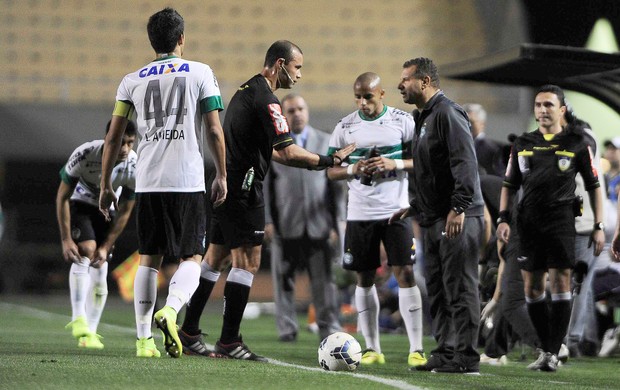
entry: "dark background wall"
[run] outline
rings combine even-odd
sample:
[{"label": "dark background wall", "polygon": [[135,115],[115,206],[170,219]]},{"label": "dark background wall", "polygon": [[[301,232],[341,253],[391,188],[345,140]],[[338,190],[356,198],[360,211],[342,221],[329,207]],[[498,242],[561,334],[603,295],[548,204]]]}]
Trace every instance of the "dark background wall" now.
[{"label": "dark background wall", "polygon": [[[189,1],[178,6],[190,30],[188,53],[199,53],[189,58],[210,63],[216,69],[226,104],[239,83],[258,72],[268,43],[285,37],[299,43],[305,54],[304,78],[296,90],[308,98],[313,126],[331,131],[339,119],[355,109],[350,86],[357,74],[373,69],[382,75],[388,104],[410,111],[412,107],[403,104],[396,89],[402,61],[417,56],[430,56],[440,65],[477,57],[528,42],[583,46],[594,23],[599,17],[608,17],[619,38],[620,2],[596,0],[582,1],[562,0],[455,1],[445,0],[394,0],[381,3],[360,0],[354,8],[346,1],[319,1],[319,5],[303,4],[299,14],[287,15],[277,27],[264,17],[273,4],[266,0],[254,2],[251,9],[243,0],[235,0],[228,3]],[[55,9],[53,0],[26,2],[7,1],[4,5],[0,28],[0,53],[11,60],[0,74],[0,200],[4,213],[5,229],[0,245],[0,291],[45,291],[66,286],[67,265],[62,262],[54,205],[59,171],[73,149],[84,142],[102,137],[112,109],[115,89],[122,75],[150,60],[152,54],[144,41],[145,16],[164,6],[157,1],[131,2],[133,19],[115,13],[122,1],[100,0],[95,10],[88,2],[77,2],[66,9]],[[526,130],[531,112],[531,89],[486,85],[442,79],[442,88],[459,103],[480,102],[489,110],[489,136],[505,141],[506,134]],[[118,243],[112,268],[136,249],[135,225],[131,222]],[[334,11],[328,14],[321,12],[323,2]]]}]

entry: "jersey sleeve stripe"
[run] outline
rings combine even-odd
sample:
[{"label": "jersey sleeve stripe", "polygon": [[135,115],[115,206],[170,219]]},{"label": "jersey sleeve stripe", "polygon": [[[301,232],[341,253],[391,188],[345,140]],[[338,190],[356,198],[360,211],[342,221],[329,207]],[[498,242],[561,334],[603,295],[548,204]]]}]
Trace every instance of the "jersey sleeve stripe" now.
[{"label": "jersey sleeve stripe", "polygon": [[114,117],[115,116],[120,116],[125,118],[130,119],[133,114],[135,110],[133,105],[130,103],[126,101],[116,101],[113,112]]},{"label": "jersey sleeve stripe", "polygon": [[211,96],[201,100],[200,105],[201,113],[204,114],[215,110],[222,111],[224,107],[221,96]]},{"label": "jersey sleeve stripe", "polygon": [[135,200],[136,198],[136,194],[134,190],[128,187],[124,186],[123,187],[120,196],[121,199],[131,200]]},{"label": "jersey sleeve stripe", "polygon": [[79,179],[71,176],[67,173],[64,166],[63,166],[59,172],[60,177],[62,181],[71,186],[75,185],[77,183]]}]

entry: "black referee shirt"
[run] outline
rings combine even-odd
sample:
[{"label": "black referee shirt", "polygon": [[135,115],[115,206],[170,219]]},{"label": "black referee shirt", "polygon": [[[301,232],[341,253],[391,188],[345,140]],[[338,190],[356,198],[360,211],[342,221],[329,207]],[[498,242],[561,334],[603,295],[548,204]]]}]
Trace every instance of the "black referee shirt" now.
[{"label": "black referee shirt", "polygon": [[250,167],[254,168],[256,181],[262,182],[269,167],[273,148],[280,149],[293,143],[286,119],[283,114],[279,100],[271,90],[266,79],[259,74],[241,85],[230,101],[225,115],[224,126],[228,181],[228,188],[234,196],[240,189],[243,178]]},{"label": "black referee shirt", "polygon": [[523,195],[521,201],[521,206],[529,210],[533,209],[541,213],[550,208],[570,204],[575,197],[575,175],[581,172],[587,192],[599,187],[598,174],[592,163],[592,151],[583,135],[577,132],[568,132],[564,130],[554,136],[552,140],[547,141],[538,129],[520,136],[514,142],[503,185],[508,188],[517,189],[523,186]]}]

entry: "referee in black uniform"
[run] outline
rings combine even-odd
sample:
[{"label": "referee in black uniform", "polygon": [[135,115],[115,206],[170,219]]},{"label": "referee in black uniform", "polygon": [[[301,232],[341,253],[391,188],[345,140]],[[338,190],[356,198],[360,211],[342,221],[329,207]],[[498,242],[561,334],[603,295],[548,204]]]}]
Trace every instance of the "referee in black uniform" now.
[{"label": "referee in black uniform", "polygon": [[[575,198],[575,177],[578,172],[582,175],[596,221],[591,239],[594,244],[594,253],[598,256],[603,249],[604,239],[602,220],[602,196],[596,170],[592,164],[592,151],[577,127],[562,128],[561,119],[566,111],[564,94],[561,88],[553,85],[544,85],[535,96],[534,113],[540,128],[532,132],[521,135],[514,142],[501,194],[497,238],[507,243],[510,237],[510,208],[515,191],[522,186],[523,192],[518,208],[517,228],[521,245],[518,259],[524,276],[524,289],[530,317],[536,329],[541,342],[538,359],[527,367],[534,370],[556,371],[558,363],[557,355],[567,331],[570,318],[570,271],[575,260],[575,217],[579,215],[579,202]],[[550,279],[551,303],[549,310],[545,296],[547,271]]]},{"label": "referee in black uniform", "polygon": [[[290,41],[282,40],[273,43],[267,51],[262,71],[241,85],[229,103],[224,122],[228,194],[226,201],[219,207],[215,208],[210,230],[210,244],[202,264],[200,284],[189,304],[183,326],[179,335],[183,344],[197,345],[197,351],[202,351],[198,326],[200,316],[220,273],[231,261],[232,265],[227,278],[224,291],[225,302],[221,337],[216,343],[215,352],[228,357],[247,360],[266,360],[252,352],[244,343],[239,332],[243,313],[247,303],[254,275],[260,267],[261,253],[265,223],[265,214],[262,184],[272,159],[283,164],[302,168],[323,169],[340,163],[356,148],[351,144],[328,156],[308,152],[294,143],[279,101],[273,92],[280,88],[289,89],[300,79],[303,57],[301,49]],[[209,356],[208,352],[199,354]]]}]

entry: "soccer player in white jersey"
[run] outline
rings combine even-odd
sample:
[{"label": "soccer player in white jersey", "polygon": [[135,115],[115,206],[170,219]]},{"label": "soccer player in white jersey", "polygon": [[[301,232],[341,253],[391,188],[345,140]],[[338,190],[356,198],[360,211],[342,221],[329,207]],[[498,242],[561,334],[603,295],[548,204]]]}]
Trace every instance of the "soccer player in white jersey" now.
[{"label": "soccer player in white jersey", "polygon": [[147,26],[148,37],[157,56],[154,61],[125,76],[118,88],[111,127],[105,143],[99,209],[106,216],[111,204],[117,201],[110,181],[114,156],[120,145],[121,135],[130,116],[135,110],[139,137],[136,182],[137,206],[137,224],[140,264],[134,281],[134,302],[137,332],[136,353],[138,357],[159,357],[160,353],[154,344],[151,329],[156,293],[157,275],[164,255],[180,258],[180,265],[170,281],[166,305],[153,316],[164,337],[164,347],[170,357],[179,358],[182,353],[182,346],[178,336],[176,323],[177,313],[187,303],[199,284],[200,262],[205,251],[206,213],[203,144],[206,130],[206,139],[215,163],[216,175],[210,192],[215,208],[224,202],[227,192],[225,158],[225,142],[219,114],[223,106],[216,78],[210,67],[203,63],[182,59],[185,43],[184,20],[175,9],[166,8],[150,16]]},{"label": "soccer player in white jersey", "polygon": [[[104,345],[97,334],[97,329],[108,294],[107,284],[108,258],[111,254],[116,240],[124,229],[129,219],[135,203],[135,175],[137,155],[132,149],[136,136],[136,125],[130,121],[124,133],[120,150],[116,155],[111,179],[112,187],[115,191],[121,186],[120,200],[115,217],[108,221],[99,213],[98,204],[100,175],[104,141],[96,140],[82,144],[72,153],[68,161],[60,171],[61,181],[57,192],[56,209],[64,259],[71,263],[69,278],[70,296],[72,311],[72,320],[66,327],[72,329],[72,335],[78,339],[78,347],[97,349],[103,349]],[[106,134],[111,123],[107,123]]]},{"label": "soccer player in white jersey", "polygon": [[385,359],[380,346],[378,321],[380,308],[377,290],[374,282],[377,268],[381,267],[380,246],[383,242],[388,262],[399,285],[399,307],[410,343],[408,363],[411,367],[426,363],[422,342],[422,305],[420,291],[415,283],[410,252],[413,235],[411,220],[402,220],[388,225],[388,220],[394,212],[408,205],[408,185],[407,172],[413,169],[412,158],[405,155],[413,137],[414,123],[412,116],[403,111],[383,104],[384,91],[381,86],[381,79],[376,73],[367,72],[358,76],[354,83],[353,90],[358,109],[341,120],[335,128],[330,141],[330,152],[351,143],[356,143],[357,149],[349,157],[349,166],[328,168],[328,177],[333,180],[347,180],[349,189],[343,265],[344,269],[357,271],[357,282],[355,293],[355,303],[358,313],[358,322],[365,340],[366,348],[361,360],[362,364],[385,364]]}]

